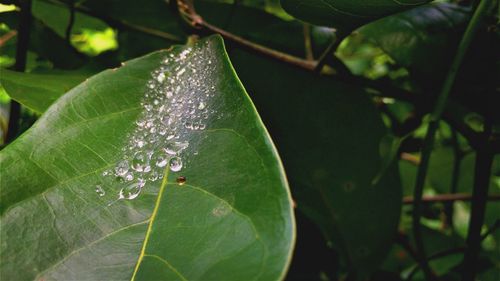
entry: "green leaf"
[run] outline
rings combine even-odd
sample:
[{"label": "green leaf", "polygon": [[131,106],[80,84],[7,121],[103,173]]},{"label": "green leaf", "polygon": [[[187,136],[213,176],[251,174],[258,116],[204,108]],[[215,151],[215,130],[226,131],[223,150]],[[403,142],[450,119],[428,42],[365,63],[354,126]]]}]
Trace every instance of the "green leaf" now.
[{"label": "green leaf", "polygon": [[[440,2],[427,5],[381,19],[365,26],[358,30],[362,35],[374,41],[390,56],[400,65],[419,75],[423,75],[427,78],[440,78],[447,71],[457,45],[469,19],[469,9],[458,5]],[[439,63],[429,67],[429,62],[439,61]]]},{"label": "green leaf", "polygon": [[332,242],[341,253],[344,261],[357,275],[360,280],[369,275],[380,263],[390,248],[398,224],[401,206],[401,185],[394,165],[389,167],[384,175],[374,187],[371,183],[382,165],[379,153],[379,143],[387,132],[375,107],[363,89],[274,62],[238,50],[231,53],[231,58],[239,75],[246,86],[277,145],[284,163],[298,208],[321,227],[328,240]]},{"label": "green leaf", "polygon": [[103,72],[76,87],[53,104],[31,129],[0,152],[1,194],[1,222],[0,271],[2,280],[174,280],[274,280],[282,278],[289,262],[294,240],[294,222],[285,175],[272,142],[254,107],[234,72],[225,52],[220,37],[212,37],[188,47],[176,47],[168,51],[160,51],[129,62],[120,68]]},{"label": "green leaf", "polygon": [[27,107],[39,113],[43,113],[48,107],[62,95],[81,82],[85,80],[86,76],[80,73],[64,72],[57,72],[57,74],[36,74],[15,72],[4,69],[1,70],[0,82],[10,97]]},{"label": "green leaf", "polygon": [[338,28],[346,28],[351,29],[373,20],[429,2],[428,0],[405,0],[401,1],[385,0],[293,0],[281,0],[281,4],[286,11],[297,18],[317,25],[330,26]]}]

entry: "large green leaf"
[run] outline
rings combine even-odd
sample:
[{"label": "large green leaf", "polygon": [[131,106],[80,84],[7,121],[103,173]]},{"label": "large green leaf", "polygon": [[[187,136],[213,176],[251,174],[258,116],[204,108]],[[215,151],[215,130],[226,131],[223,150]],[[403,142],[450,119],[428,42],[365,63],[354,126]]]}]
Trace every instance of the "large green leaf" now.
[{"label": "large green leaf", "polygon": [[339,28],[352,28],[384,16],[404,10],[429,2],[429,0],[404,0],[400,1],[388,0],[281,0],[281,4],[286,11],[292,15],[298,18],[318,25],[331,26]]},{"label": "large green leaf", "polygon": [[98,74],[70,91],[53,104],[31,129],[0,153],[1,191],[1,280],[274,280],[282,278],[289,262],[294,240],[294,223],[285,176],[275,149],[256,111],[233,70],[219,37],[212,37],[189,47],[176,47],[169,51],[160,51],[126,63],[123,67]]},{"label": "large green leaf", "polygon": [[5,89],[8,95],[13,99],[39,113],[43,113],[50,105],[62,95],[81,82],[85,80],[86,76],[80,73],[64,72],[57,72],[57,74],[40,74],[22,73],[1,69],[0,83]]},{"label": "large green leaf", "polygon": [[293,68],[277,63],[238,50],[231,53],[231,58],[239,75],[246,86],[266,124],[276,142],[285,166],[299,210],[303,211],[321,227],[329,240],[339,249],[350,270],[356,271],[358,278],[363,279],[380,263],[390,247],[398,225],[401,203],[401,186],[396,169],[391,165],[375,187],[372,182],[379,172],[382,164],[379,153],[379,144],[387,132],[376,109],[363,89]]},{"label": "large green leaf", "polygon": [[[445,3],[433,3],[381,19],[365,26],[359,30],[359,33],[374,41],[400,65],[408,68],[416,74],[425,75],[425,78],[441,77],[447,71],[455,50],[468,21],[470,11],[466,8],[455,4]],[[441,62],[430,67],[428,62],[435,62],[437,61]]]}]

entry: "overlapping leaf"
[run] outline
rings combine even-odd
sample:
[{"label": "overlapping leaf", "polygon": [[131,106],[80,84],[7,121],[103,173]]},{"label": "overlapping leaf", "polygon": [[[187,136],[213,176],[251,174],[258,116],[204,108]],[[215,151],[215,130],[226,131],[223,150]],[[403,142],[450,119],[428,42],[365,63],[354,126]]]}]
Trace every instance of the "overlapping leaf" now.
[{"label": "overlapping leaf", "polygon": [[281,0],[281,4],[285,10],[295,17],[318,25],[331,26],[338,28],[346,28],[350,29],[381,17],[386,16],[401,11],[429,2],[428,0],[405,0],[401,1],[389,0]]},{"label": "overlapping leaf", "polygon": [[376,185],[372,185],[373,180],[379,172],[382,164],[379,153],[379,145],[386,132],[379,115],[368,97],[362,89],[308,73],[240,51],[235,51],[230,54],[237,71],[257,106],[276,143],[288,174],[292,189],[298,208],[321,227],[327,238],[342,253],[345,264],[362,280],[369,275],[383,259],[390,247],[398,225],[401,202],[401,187],[396,169],[391,165]]}]

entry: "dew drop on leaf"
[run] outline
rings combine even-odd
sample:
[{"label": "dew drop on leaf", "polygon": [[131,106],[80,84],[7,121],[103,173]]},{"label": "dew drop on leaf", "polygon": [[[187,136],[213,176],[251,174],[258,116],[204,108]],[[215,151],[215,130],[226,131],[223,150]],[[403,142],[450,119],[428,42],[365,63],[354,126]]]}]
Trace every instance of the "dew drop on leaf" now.
[{"label": "dew drop on leaf", "polygon": [[170,161],[170,170],[174,172],[177,172],[181,170],[183,166],[182,161],[180,157],[173,157]]}]

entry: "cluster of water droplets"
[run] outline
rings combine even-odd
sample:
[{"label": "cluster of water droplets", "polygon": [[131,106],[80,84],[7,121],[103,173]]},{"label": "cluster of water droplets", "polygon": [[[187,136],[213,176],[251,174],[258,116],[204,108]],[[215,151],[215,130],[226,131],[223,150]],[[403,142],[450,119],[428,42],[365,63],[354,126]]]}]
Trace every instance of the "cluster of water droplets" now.
[{"label": "cluster of water droplets", "polygon": [[[147,182],[153,182],[162,179],[167,168],[173,172],[180,172],[186,164],[185,155],[190,143],[189,141],[193,131],[198,131],[206,129],[206,122],[216,112],[209,107],[209,102],[215,94],[215,86],[207,82],[207,75],[214,71],[214,66],[210,60],[205,59],[210,56],[204,53],[204,48],[197,48],[187,47],[175,56],[172,52],[164,59],[159,67],[151,73],[151,78],[147,83],[143,99],[141,103],[142,113],[136,121],[134,130],[128,137],[128,142],[123,149],[123,157],[114,168],[104,171],[102,175],[107,178],[121,182],[121,188],[118,192],[118,199],[134,199],[139,195]],[[105,196],[105,191],[101,184],[97,184],[95,191],[100,196]]]}]

